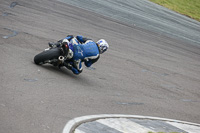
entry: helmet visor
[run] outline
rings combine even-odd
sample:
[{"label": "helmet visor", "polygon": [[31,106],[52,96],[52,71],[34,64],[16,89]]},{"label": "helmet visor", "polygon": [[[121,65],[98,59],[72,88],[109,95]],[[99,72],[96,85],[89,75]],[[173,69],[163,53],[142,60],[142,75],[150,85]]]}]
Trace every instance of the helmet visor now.
[{"label": "helmet visor", "polygon": [[105,53],[103,52],[107,51],[107,47],[105,46],[101,46],[100,51],[101,49],[101,53]]}]

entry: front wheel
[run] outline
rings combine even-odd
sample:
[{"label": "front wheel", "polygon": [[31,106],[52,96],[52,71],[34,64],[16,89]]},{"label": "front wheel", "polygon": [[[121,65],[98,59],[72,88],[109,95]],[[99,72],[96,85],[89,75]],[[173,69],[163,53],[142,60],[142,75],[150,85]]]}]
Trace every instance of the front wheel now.
[{"label": "front wheel", "polygon": [[44,64],[46,61],[54,59],[58,59],[58,58],[61,54],[61,52],[59,48],[55,48],[45,51],[42,52],[35,56],[34,59],[35,64],[40,65],[40,64]]}]

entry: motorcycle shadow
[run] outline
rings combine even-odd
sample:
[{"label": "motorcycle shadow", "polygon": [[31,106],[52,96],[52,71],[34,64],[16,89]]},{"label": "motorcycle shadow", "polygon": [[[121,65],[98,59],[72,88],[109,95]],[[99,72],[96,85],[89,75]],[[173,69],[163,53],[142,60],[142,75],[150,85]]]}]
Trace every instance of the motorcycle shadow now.
[{"label": "motorcycle shadow", "polygon": [[63,67],[59,69],[58,67],[50,66],[52,65],[48,65],[44,64],[46,65],[41,65],[40,67],[46,70],[53,72],[54,74],[51,75],[58,77],[59,76],[61,76],[62,79],[66,79],[68,81],[70,80],[66,78],[70,78],[78,84],[80,84],[82,86],[93,86],[93,85],[90,81],[90,79],[84,76],[80,75],[76,75],[71,72],[71,71],[66,68]]},{"label": "motorcycle shadow", "polygon": [[67,75],[74,78],[77,78],[78,76],[74,74],[69,70],[68,69],[63,67],[59,68],[51,65],[46,64],[44,65],[39,65],[39,67],[43,68],[52,72],[56,72],[54,73],[57,74],[64,76],[62,75],[66,76]]},{"label": "motorcycle shadow", "polygon": [[[52,77],[54,76],[59,77],[57,76],[62,77],[63,77],[63,79],[71,78],[72,79],[77,81],[77,83],[80,83],[82,85],[91,85],[90,79],[80,74],[78,75],[73,74],[73,72],[64,67],[60,68],[60,69],[57,67],[53,66],[49,64],[45,64],[43,65],[35,65],[39,68],[38,69],[40,72],[41,74],[41,70],[44,71],[42,70],[47,70],[51,72],[52,73]],[[34,62],[31,63],[35,64]]]}]

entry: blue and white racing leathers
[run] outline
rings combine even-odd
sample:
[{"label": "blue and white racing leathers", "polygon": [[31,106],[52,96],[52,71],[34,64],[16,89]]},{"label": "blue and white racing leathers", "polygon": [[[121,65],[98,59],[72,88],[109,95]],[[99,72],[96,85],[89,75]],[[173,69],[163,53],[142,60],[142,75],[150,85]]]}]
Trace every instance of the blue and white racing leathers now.
[{"label": "blue and white racing leathers", "polygon": [[100,55],[99,48],[95,42],[90,39],[84,38],[82,36],[72,37],[74,36],[69,36],[64,39],[68,39],[70,43],[69,42],[69,47],[73,52],[73,56],[72,58],[73,62],[71,62],[71,66],[70,68],[73,72],[74,74],[78,74],[82,72],[83,68],[82,67],[82,62],[84,62],[86,67],[89,67],[99,59]]}]

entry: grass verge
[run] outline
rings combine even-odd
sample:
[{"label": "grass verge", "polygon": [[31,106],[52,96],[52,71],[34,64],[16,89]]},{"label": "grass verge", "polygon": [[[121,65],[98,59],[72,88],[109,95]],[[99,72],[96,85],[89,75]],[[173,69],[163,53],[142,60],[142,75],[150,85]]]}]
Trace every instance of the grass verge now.
[{"label": "grass verge", "polygon": [[181,14],[185,15],[194,19],[198,21],[200,21],[200,0],[149,0],[151,1],[158,4],[175,11]]}]

